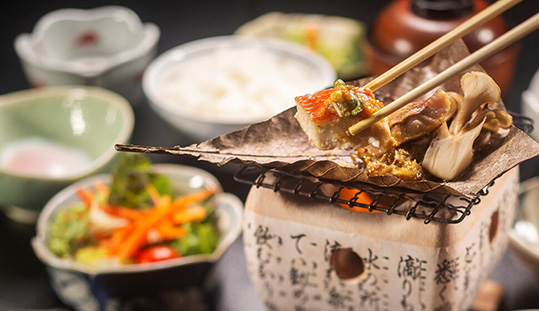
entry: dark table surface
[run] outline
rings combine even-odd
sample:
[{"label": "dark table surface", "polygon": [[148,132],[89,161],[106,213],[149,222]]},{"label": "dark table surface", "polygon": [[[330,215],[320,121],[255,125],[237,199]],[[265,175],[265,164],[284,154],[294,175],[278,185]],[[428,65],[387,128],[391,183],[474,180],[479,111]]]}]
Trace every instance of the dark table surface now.
[{"label": "dark table surface", "polygon": [[[31,31],[37,20],[43,15],[55,9],[71,7],[90,8],[106,5],[122,5],[133,9],[143,21],[156,23],[161,28],[161,38],[158,45],[158,54],[185,42],[206,37],[232,34],[238,26],[264,13],[273,11],[315,13],[344,16],[367,22],[389,1],[328,0],[308,1],[265,0],[211,1],[144,1],[130,0],[108,1],[103,0],[85,1],[69,1],[65,0],[33,1],[20,0],[3,3],[0,13],[0,94],[29,88],[13,48],[14,39],[18,34]],[[67,309],[57,298],[50,284],[44,267],[33,254],[29,242],[35,231],[34,226],[15,223],[0,214],[0,310],[58,310]],[[213,301],[216,310],[262,310],[262,305],[256,297],[247,275],[240,237],[213,269],[211,279],[218,289]],[[509,250],[494,269],[491,278],[501,283],[506,288],[506,297],[500,309],[511,310],[527,308],[539,308],[539,280]],[[184,145],[195,142],[163,122],[150,108],[145,101],[133,103],[136,120],[132,142],[136,144],[163,146]],[[511,92],[503,95],[509,110],[520,112],[520,94],[527,86],[534,73],[539,67],[539,31],[524,39]],[[234,181],[230,170],[194,160],[188,157],[152,156],[153,161],[185,164],[202,167],[218,177],[226,191],[233,193],[245,201],[249,187]],[[539,1],[527,0],[504,15],[509,25],[513,26],[539,11]],[[521,180],[539,175],[539,159],[533,159],[521,165]]]}]

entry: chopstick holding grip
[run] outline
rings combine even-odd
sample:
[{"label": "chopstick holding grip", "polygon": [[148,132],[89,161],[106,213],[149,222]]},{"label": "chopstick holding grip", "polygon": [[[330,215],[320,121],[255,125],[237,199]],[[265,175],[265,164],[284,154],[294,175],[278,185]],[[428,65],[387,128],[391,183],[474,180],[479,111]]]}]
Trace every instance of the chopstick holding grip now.
[{"label": "chopstick holding grip", "polygon": [[453,65],[430,80],[425,82],[378,111],[371,116],[351,126],[348,130],[348,135],[355,135],[397,110],[409,103],[415,100],[424,94],[471,66],[491,56],[511,44],[517,41],[523,37],[539,28],[539,13],[537,13],[526,21],[515,27],[487,45]]}]

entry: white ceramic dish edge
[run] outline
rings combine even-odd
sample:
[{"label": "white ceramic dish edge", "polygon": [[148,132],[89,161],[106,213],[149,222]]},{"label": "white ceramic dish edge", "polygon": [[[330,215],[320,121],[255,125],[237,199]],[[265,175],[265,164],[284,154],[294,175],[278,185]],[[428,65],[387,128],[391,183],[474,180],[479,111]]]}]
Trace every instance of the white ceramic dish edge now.
[{"label": "white ceramic dish edge", "polygon": [[[21,34],[15,38],[15,50],[23,60],[37,67],[57,71],[63,71],[89,78],[99,76],[118,65],[135,59],[149,52],[155,45],[160,36],[160,30],[154,23],[146,23],[142,24],[138,16],[131,10],[127,8],[119,6],[105,6],[103,7],[87,10],[79,9],[62,9],[48,13],[37,22],[31,34]],[[126,21],[129,27],[132,32],[144,32],[144,38],[135,48],[121,52],[104,62],[94,70],[88,72],[78,69],[76,62],[56,60],[36,55],[34,50],[36,45],[43,39],[43,34],[50,25],[58,20],[67,19],[87,21],[102,18],[109,16],[122,16]]]}]

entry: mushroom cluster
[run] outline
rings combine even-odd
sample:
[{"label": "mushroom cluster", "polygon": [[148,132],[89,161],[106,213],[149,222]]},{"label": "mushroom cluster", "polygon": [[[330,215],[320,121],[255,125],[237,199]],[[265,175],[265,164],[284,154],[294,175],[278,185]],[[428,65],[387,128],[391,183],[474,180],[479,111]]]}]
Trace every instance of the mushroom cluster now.
[{"label": "mushroom cluster", "polygon": [[494,104],[500,101],[501,95],[499,87],[490,76],[481,72],[470,72],[461,77],[461,86],[464,96],[454,93],[450,96],[457,105],[457,111],[449,126],[448,120],[441,125],[426,151],[422,164],[423,168],[433,175],[444,180],[452,180],[461,174],[472,162],[474,155],[474,145],[476,149],[489,143],[492,134],[502,135],[512,124],[512,118],[506,111],[494,108]]}]

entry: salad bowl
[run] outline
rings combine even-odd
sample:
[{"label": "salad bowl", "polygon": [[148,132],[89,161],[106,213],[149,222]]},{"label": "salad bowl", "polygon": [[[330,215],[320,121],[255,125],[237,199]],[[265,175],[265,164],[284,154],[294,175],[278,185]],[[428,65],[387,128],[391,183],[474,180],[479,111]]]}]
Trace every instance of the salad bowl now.
[{"label": "salad bowl", "polygon": [[63,302],[77,310],[106,310],[112,306],[124,303],[133,297],[150,296],[173,291],[200,287],[204,282],[207,272],[239,235],[241,230],[242,202],[232,194],[223,193],[217,179],[207,172],[197,168],[174,164],[155,164],[151,171],[168,176],[173,186],[180,188],[188,193],[207,188],[216,188],[215,205],[216,227],[219,235],[217,247],[211,254],[192,255],[155,262],[105,266],[94,268],[69,259],[61,258],[52,253],[48,246],[51,223],[58,212],[68,208],[78,201],[77,190],[89,188],[97,182],[110,183],[111,175],[97,175],[74,184],[61,191],[48,202],[38,220],[36,237],[31,242],[36,255],[46,266],[52,285],[59,297]]}]

